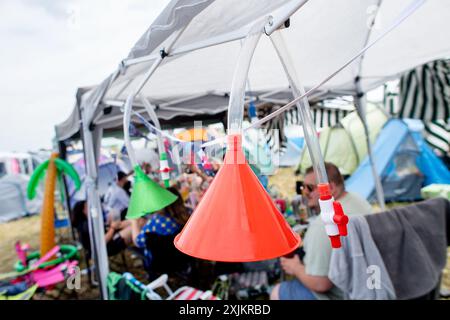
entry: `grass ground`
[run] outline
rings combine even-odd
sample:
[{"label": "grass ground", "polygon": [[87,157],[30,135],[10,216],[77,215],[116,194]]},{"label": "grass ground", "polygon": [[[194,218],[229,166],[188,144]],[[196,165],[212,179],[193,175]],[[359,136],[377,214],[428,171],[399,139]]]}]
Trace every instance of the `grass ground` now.
[{"label": "grass ground", "polygon": [[2,224],[0,224],[0,273],[5,273],[13,270],[13,265],[17,260],[17,256],[14,249],[15,242],[19,240],[23,243],[28,243],[33,250],[38,250],[39,244],[40,216],[36,215]]}]

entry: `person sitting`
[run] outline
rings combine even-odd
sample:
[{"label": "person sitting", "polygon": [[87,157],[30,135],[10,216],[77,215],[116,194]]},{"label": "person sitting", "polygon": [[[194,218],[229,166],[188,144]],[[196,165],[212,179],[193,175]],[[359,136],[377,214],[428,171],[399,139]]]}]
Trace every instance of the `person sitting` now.
[{"label": "person sitting", "polygon": [[88,261],[91,257],[91,253],[90,240],[88,220],[87,216],[88,212],[87,207],[87,203],[85,200],[76,202],[72,210],[72,225],[76,230],[78,235],[78,239],[85,251]]},{"label": "person sitting", "polygon": [[133,244],[132,238],[132,234],[131,225],[130,221],[112,221],[109,225],[105,234],[105,240],[107,248],[108,255],[111,256],[115,255],[121,252]]},{"label": "person sitting", "polygon": [[296,181],[296,195],[292,198],[291,202],[291,206],[293,210],[294,215],[299,218],[301,224],[307,224],[308,213],[305,204],[305,197],[303,196],[304,188],[303,181]]},{"label": "person sitting", "polygon": [[[328,299],[343,299],[343,294],[328,278],[329,265],[331,257],[331,246],[329,238],[326,233],[324,223],[320,217],[319,196],[316,183],[316,176],[312,168],[307,168],[304,179],[304,195],[307,201],[307,205],[315,215],[310,219],[310,223],[303,240],[303,246],[304,256],[302,260],[298,254],[291,255],[293,257],[284,257],[280,258],[281,266],[285,273],[296,278],[295,279],[275,285],[271,293],[271,300],[305,300]],[[325,167],[329,181],[331,193],[335,200],[341,203],[346,215],[350,216],[355,215],[362,215],[371,213],[372,209],[369,203],[356,194],[349,192],[345,190],[344,180],[337,167],[333,164],[329,163],[325,163]]]},{"label": "person sitting", "polygon": [[[117,254],[132,244],[131,235],[131,226],[129,221],[112,221],[110,224],[105,233],[105,240],[107,247],[107,251],[109,256]],[[73,218],[72,222],[77,231],[81,243],[87,254],[88,260],[91,256],[91,252],[88,219],[88,210],[87,201],[83,200],[76,203],[73,210]]]},{"label": "person sitting", "polygon": [[145,223],[143,218],[131,220],[132,230],[132,238],[136,247],[143,249],[151,274],[150,277],[162,272],[167,273],[181,271],[187,267],[188,261],[187,256],[183,254],[175,248],[173,241],[175,237],[181,230],[186,223],[190,216],[184,204],[182,197],[175,187],[169,187],[167,190],[177,196],[177,200],[167,207],[160,211],[150,215],[150,219]]},{"label": "person sitting", "polygon": [[119,212],[121,215],[121,220],[124,220],[129,203],[130,199],[130,195],[127,191],[127,187],[129,186],[129,182],[128,177],[132,173],[126,174],[120,170],[117,174],[117,181],[110,186],[105,196],[105,207],[108,214],[107,220],[108,224],[111,223],[112,219],[109,213],[112,212]]}]

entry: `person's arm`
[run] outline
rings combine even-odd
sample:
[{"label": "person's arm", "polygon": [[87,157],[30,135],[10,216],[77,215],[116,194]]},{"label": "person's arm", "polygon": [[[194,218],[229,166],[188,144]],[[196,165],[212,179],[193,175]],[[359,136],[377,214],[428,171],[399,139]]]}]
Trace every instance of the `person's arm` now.
[{"label": "person's arm", "polygon": [[201,170],[194,164],[192,164],[191,167],[191,171],[199,176],[202,180],[202,182],[207,181],[208,181],[210,177]]},{"label": "person's arm", "polygon": [[143,222],[142,219],[132,219],[131,222],[131,227],[132,241],[135,246],[140,248],[145,246],[145,226],[142,226]]},{"label": "person's arm", "polygon": [[281,265],[283,269],[287,274],[295,276],[301,283],[311,290],[315,292],[322,293],[329,291],[333,287],[333,283],[325,276],[313,276],[306,273],[304,264],[300,260],[299,255],[295,255],[291,258],[280,258]]},{"label": "person's arm", "polygon": [[124,229],[131,225],[132,221],[133,220],[122,220],[124,221],[120,221],[120,229]]},{"label": "person's arm", "polygon": [[120,226],[120,222],[113,222],[110,224],[110,228],[108,230],[105,235],[105,242],[108,243],[113,237],[115,233],[117,228]]}]

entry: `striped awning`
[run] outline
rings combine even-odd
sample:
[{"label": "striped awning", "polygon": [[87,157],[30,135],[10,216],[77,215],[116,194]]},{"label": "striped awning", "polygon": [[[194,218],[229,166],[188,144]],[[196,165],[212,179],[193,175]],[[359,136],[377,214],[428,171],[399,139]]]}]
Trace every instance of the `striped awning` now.
[{"label": "striped awning", "polygon": [[[284,133],[284,128],[291,125],[301,125],[301,119],[296,108],[292,108],[267,122],[262,126],[267,144],[272,152],[283,154],[287,148],[287,138]],[[322,104],[319,103],[311,106],[313,119],[316,128],[320,128],[331,127],[337,124],[343,118],[353,110],[347,109],[349,108],[343,109],[326,107]],[[257,117],[260,119],[277,110],[281,106],[277,105],[266,104],[264,106],[257,108]]]},{"label": "striped awning", "polygon": [[401,118],[410,118],[419,119],[425,122],[450,119],[450,59],[448,60],[440,60],[431,62],[418,67],[402,76],[400,80],[399,107],[400,107],[398,115]]},{"label": "striped awning", "polygon": [[450,145],[450,122],[446,122],[443,120],[434,121],[425,123],[425,134],[426,140],[433,148],[438,150],[445,154],[450,152],[449,143]]},{"label": "striped awning", "polygon": [[391,114],[400,118],[408,118],[419,119],[423,121],[425,126],[425,136],[426,140],[433,148],[438,150],[443,153],[449,153],[450,129],[450,59],[435,61],[422,65],[403,75],[400,79],[400,83],[399,87],[389,87],[385,92],[385,104],[387,111]]}]

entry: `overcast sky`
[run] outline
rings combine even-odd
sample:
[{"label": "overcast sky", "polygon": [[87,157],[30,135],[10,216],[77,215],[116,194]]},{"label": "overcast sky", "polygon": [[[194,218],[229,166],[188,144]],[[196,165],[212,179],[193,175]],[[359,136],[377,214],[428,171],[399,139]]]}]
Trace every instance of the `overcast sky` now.
[{"label": "overcast sky", "polygon": [[66,119],[73,107],[76,87],[97,84],[114,71],[121,60],[126,57],[131,48],[170,0],[30,0],[0,0],[0,121],[0,151],[25,151],[51,147],[51,140],[54,135],[54,125]]}]

